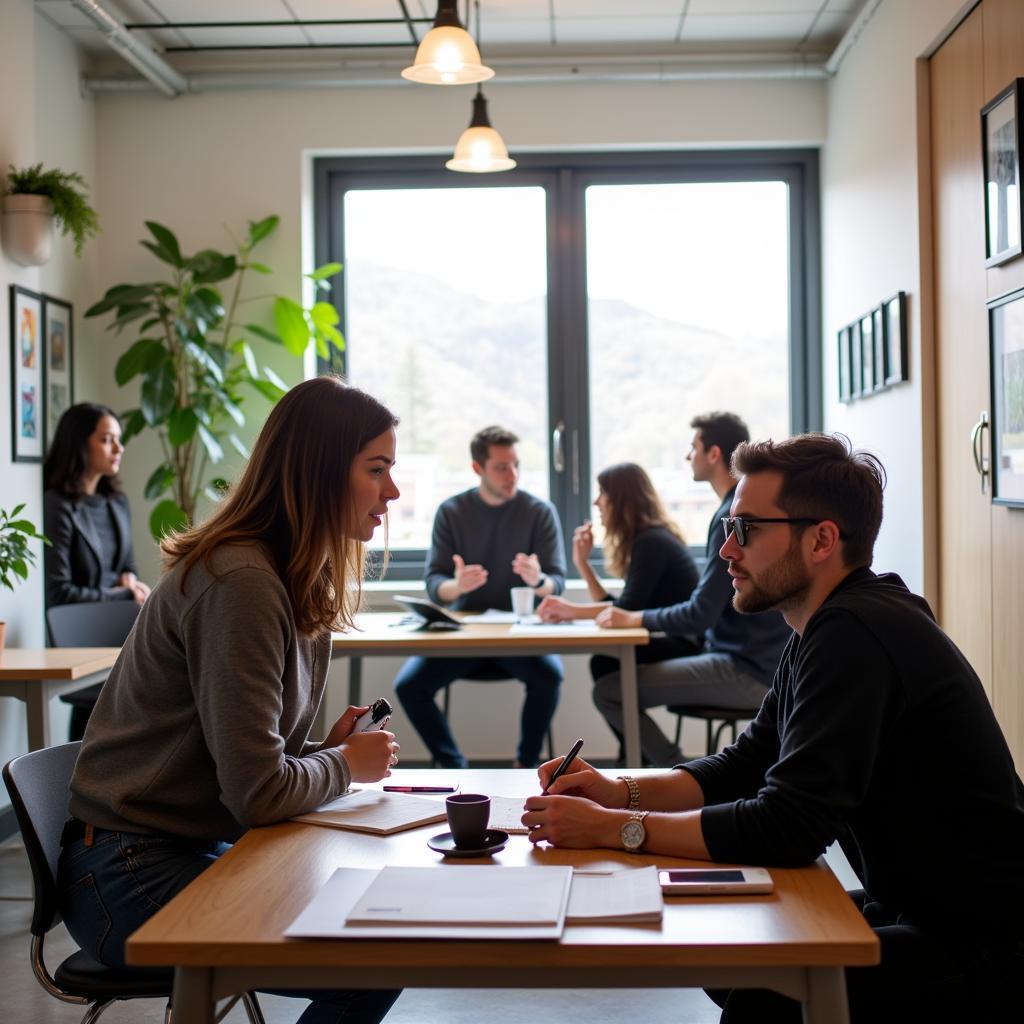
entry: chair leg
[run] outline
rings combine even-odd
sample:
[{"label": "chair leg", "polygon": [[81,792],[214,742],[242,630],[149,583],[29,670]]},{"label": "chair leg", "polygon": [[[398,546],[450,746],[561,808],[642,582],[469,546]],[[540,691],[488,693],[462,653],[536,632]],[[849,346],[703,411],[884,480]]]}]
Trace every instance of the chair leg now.
[{"label": "chair leg", "polygon": [[255,992],[248,992],[243,994],[242,999],[248,1019],[251,1024],[265,1024],[265,1020]]},{"label": "chair leg", "polygon": [[681,750],[680,742],[682,734],[683,719],[683,715],[676,715],[676,726],[674,740],[674,744],[676,748]]},{"label": "chair leg", "polygon": [[712,719],[706,719],[706,754],[709,756],[717,752],[717,746],[715,745],[717,741],[717,735],[714,731],[714,723]]},{"label": "chair leg", "polygon": [[105,1002],[98,1002],[91,1005],[82,1020],[81,1024],[94,1024],[102,1014],[115,1000],[109,1000]]}]

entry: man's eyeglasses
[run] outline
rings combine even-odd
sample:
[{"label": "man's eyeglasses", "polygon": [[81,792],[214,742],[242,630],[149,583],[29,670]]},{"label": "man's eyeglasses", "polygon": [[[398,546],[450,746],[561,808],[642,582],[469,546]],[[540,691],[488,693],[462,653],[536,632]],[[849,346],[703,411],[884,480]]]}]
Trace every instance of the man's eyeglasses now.
[{"label": "man's eyeglasses", "polygon": [[720,517],[725,529],[726,540],[734,533],[738,544],[741,548],[746,545],[748,537],[748,527],[757,524],[766,524],[781,523],[815,525],[823,520],[808,518],[795,518],[743,517],[738,517]]}]

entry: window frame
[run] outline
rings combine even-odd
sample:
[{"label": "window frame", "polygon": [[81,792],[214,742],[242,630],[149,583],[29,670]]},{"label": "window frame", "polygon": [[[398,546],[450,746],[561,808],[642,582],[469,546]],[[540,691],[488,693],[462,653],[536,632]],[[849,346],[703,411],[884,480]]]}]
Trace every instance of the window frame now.
[{"label": "window frame", "polygon": [[[331,283],[328,298],[340,309],[343,333],[348,337],[344,290],[344,193],[350,189],[540,186],[546,189],[547,253],[547,310],[549,467],[550,497],[562,521],[570,575],[572,526],[590,516],[590,425],[585,216],[585,189],[591,185],[783,181],[789,187],[789,356],[790,428],[793,433],[821,429],[823,412],[822,392],[819,153],[811,148],[766,150],[668,150],[633,152],[557,152],[517,154],[517,168],[499,175],[456,175],[440,167],[437,155],[324,156],[313,158],[315,264],[342,262],[343,270]],[[426,549],[398,549],[390,553],[388,579],[409,580],[422,578]],[[564,472],[555,472],[552,455],[554,425],[566,423],[567,466]],[[318,371],[346,372],[344,353],[328,363],[318,359]]]}]

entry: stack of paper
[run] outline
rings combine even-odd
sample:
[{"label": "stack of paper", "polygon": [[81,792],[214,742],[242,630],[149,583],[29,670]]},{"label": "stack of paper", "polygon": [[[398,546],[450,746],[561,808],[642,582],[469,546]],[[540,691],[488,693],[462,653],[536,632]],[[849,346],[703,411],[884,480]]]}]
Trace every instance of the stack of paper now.
[{"label": "stack of paper", "polygon": [[492,796],[489,823],[489,828],[501,830],[511,834],[528,834],[529,829],[520,822],[524,811],[525,798],[519,797],[510,797]]},{"label": "stack of paper", "polygon": [[391,834],[446,819],[446,811],[443,803],[425,798],[401,793],[386,793],[375,790],[350,789],[347,793],[309,813],[297,816],[293,820],[319,825],[383,835]]},{"label": "stack of paper", "polygon": [[583,924],[613,923],[618,924],[659,922],[663,915],[663,900],[656,867],[649,867],[608,872],[589,872],[579,869],[574,873],[566,919],[568,923]]},{"label": "stack of paper", "polygon": [[289,937],[325,938],[558,939],[563,931],[572,875],[572,868],[557,866],[529,867],[524,868],[465,865],[454,868],[411,868],[387,867],[378,872],[369,869],[339,868],[284,934]]}]

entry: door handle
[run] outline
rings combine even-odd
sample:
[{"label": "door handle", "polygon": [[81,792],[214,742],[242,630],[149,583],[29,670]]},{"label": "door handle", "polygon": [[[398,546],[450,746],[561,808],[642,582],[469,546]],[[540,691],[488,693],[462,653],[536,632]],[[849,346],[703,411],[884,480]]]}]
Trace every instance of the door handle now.
[{"label": "door handle", "polygon": [[981,411],[979,419],[972,428],[971,439],[971,446],[975,467],[980,477],[981,493],[986,494],[990,467],[989,457],[985,453],[983,438],[984,433],[989,429],[989,415],[987,411]]},{"label": "door handle", "polygon": [[552,433],[552,462],[555,472],[562,473],[565,471],[565,460],[564,443],[565,425],[563,421],[559,421],[556,425]]}]

